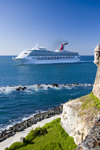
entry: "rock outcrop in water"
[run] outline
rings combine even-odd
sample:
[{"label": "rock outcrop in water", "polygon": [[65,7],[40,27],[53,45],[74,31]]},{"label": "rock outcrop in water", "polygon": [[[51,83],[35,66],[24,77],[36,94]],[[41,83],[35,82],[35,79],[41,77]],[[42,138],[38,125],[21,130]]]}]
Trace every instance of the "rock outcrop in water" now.
[{"label": "rock outcrop in water", "polygon": [[16,92],[23,91],[27,91],[31,90],[29,91],[35,90],[35,91],[39,89],[41,89],[46,90],[51,88],[52,89],[59,89],[72,87],[72,88],[76,86],[80,86],[85,87],[83,86],[88,87],[94,86],[92,85],[94,84],[89,84],[85,83],[81,84],[83,83],[79,83],[65,84],[59,84],[56,83],[52,84],[37,84],[24,86],[19,85],[21,86],[12,86],[0,87],[0,93],[8,93],[14,91],[18,91]]}]

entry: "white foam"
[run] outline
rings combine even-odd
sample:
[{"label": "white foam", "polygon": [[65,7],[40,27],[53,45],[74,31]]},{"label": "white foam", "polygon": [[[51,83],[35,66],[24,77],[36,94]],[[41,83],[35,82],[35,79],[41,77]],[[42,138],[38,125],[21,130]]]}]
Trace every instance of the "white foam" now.
[{"label": "white foam", "polygon": [[57,86],[53,84],[37,84],[31,85],[21,86],[23,85],[12,86],[0,87],[0,94],[3,94],[1,93],[5,94],[9,94],[15,91],[18,92],[17,89],[17,88],[21,87],[21,88],[25,87],[27,88],[23,90],[19,90],[19,91],[24,92],[31,94],[33,94],[34,90],[36,92],[37,90],[37,92],[41,90],[47,90],[52,89],[59,90],[64,88],[70,90],[73,88],[77,88],[77,86],[82,86],[87,87],[94,86],[91,84],[85,83],[83,84],[78,84],[80,85],[72,84],[58,84]]},{"label": "white foam", "polygon": [[0,87],[0,93],[3,93],[8,94],[15,90],[15,87],[11,87],[7,86],[8,87]]},{"label": "white foam", "polygon": [[92,61],[79,61],[82,63],[90,63],[94,61]]},{"label": "white foam", "polygon": [[23,121],[24,121],[32,117],[35,117],[33,116],[37,114],[35,113],[33,114],[32,114],[27,117],[23,117],[22,120]]},{"label": "white foam", "polygon": [[79,94],[79,92],[75,92],[77,93],[69,94],[72,96]]},{"label": "white foam", "polygon": [[64,87],[69,90],[73,88],[72,87],[68,86]]}]

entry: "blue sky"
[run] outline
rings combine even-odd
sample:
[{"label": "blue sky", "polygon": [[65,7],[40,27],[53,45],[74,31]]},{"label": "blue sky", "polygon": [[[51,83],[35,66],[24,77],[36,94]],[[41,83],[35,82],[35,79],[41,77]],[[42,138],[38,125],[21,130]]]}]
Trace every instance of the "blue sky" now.
[{"label": "blue sky", "polygon": [[93,55],[94,53],[94,49],[99,42],[100,44],[100,1],[98,0],[0,0],[0,55],[16,55],[18,54],[25,49],[34,47],[37,43],[41,46],[45,46],[47,49],[52,50],[59,49],[60,47],[60,42],[69,41],[69,44],[64,48],[67,50],[78,51],[80,55]]}]

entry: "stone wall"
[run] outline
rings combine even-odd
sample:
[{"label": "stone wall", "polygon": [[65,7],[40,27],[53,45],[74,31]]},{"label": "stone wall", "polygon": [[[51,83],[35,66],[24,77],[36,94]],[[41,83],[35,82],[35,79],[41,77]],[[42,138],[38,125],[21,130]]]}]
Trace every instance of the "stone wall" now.
[{"label": "stone wall", "polygon": [[69,135],[70,136],[74,137],[74,140],[77,145],[84,139],[85,139],[85,137],[87,134],[89,130],[86,123],[84,121],[82,117],[80,117],[79,112],[77,108],[79,108],[82,104],[79,99],[75,99],[77,100],[70,101],[64,104],[63,107],[63,111],[61,119],[61,124],[62,126]]},{"label": "stone wall", "polygon": [[76,150],[100,150],[100,119],[97,121],[96,121],[93,127],[89,132],[85,139],[79,144]]},{"label": "stone wall", "polygon": [[100,98],[100,56],[99,59],[99,64],[98,64],[96,76],[93,89],[93,93],[99,100]]},{"label": "stone wall", "polygon": [[[91,94],[84,96],[74,100],[72,100],[68,102],[63,105],[63,110],[61,120],[61,124],[62,126],[69,135],[73,137],[75,142],[77,145],[84,140],[87,135],[92,127],[93,127],[95,122],[100,118],[100,110],[97,108],[91,105],[89,105],[92,104],[93,104],[91,99],[91,101],[90,101],[91,98],[90,95]],[[86,102],[88,107],[87,107],[83,109],[84,104],[86,104]],[[89,102],[90,104],[88,105],[88,103]],[[89,100],[88,102],[87,102],[87,100]]]}]

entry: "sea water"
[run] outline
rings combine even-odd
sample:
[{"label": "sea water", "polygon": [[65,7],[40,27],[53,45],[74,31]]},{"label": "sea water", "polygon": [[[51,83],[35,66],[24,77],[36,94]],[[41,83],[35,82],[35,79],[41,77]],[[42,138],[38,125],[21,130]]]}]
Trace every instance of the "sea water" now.
[{"label": "sea water", "polygon": [[[90,85],[94,83],[97,68],[95,64],[93,62],[94,57],[92,56],[81,56],[81,61],[80,63],[72,64],[58,64],[30,65],[19,65],[15,62],[13,61],[11,56],[0,56],[0,131],[1,131],[9,127],[30,117],[37,113],[41,112],[46,111],[62,104],[70,100],[70,99],[74,99],[87,94],[91,92],[93,87],[93,86]],[[26,87],[26,89],[24,90],[16,90],[16,89],[21,86],[22,87]],[[59,85],[58,87],[53,87],[55,86],[51,85],[55,83]],[[79,83],[79,85],[72,85],[72,83]]]}]

